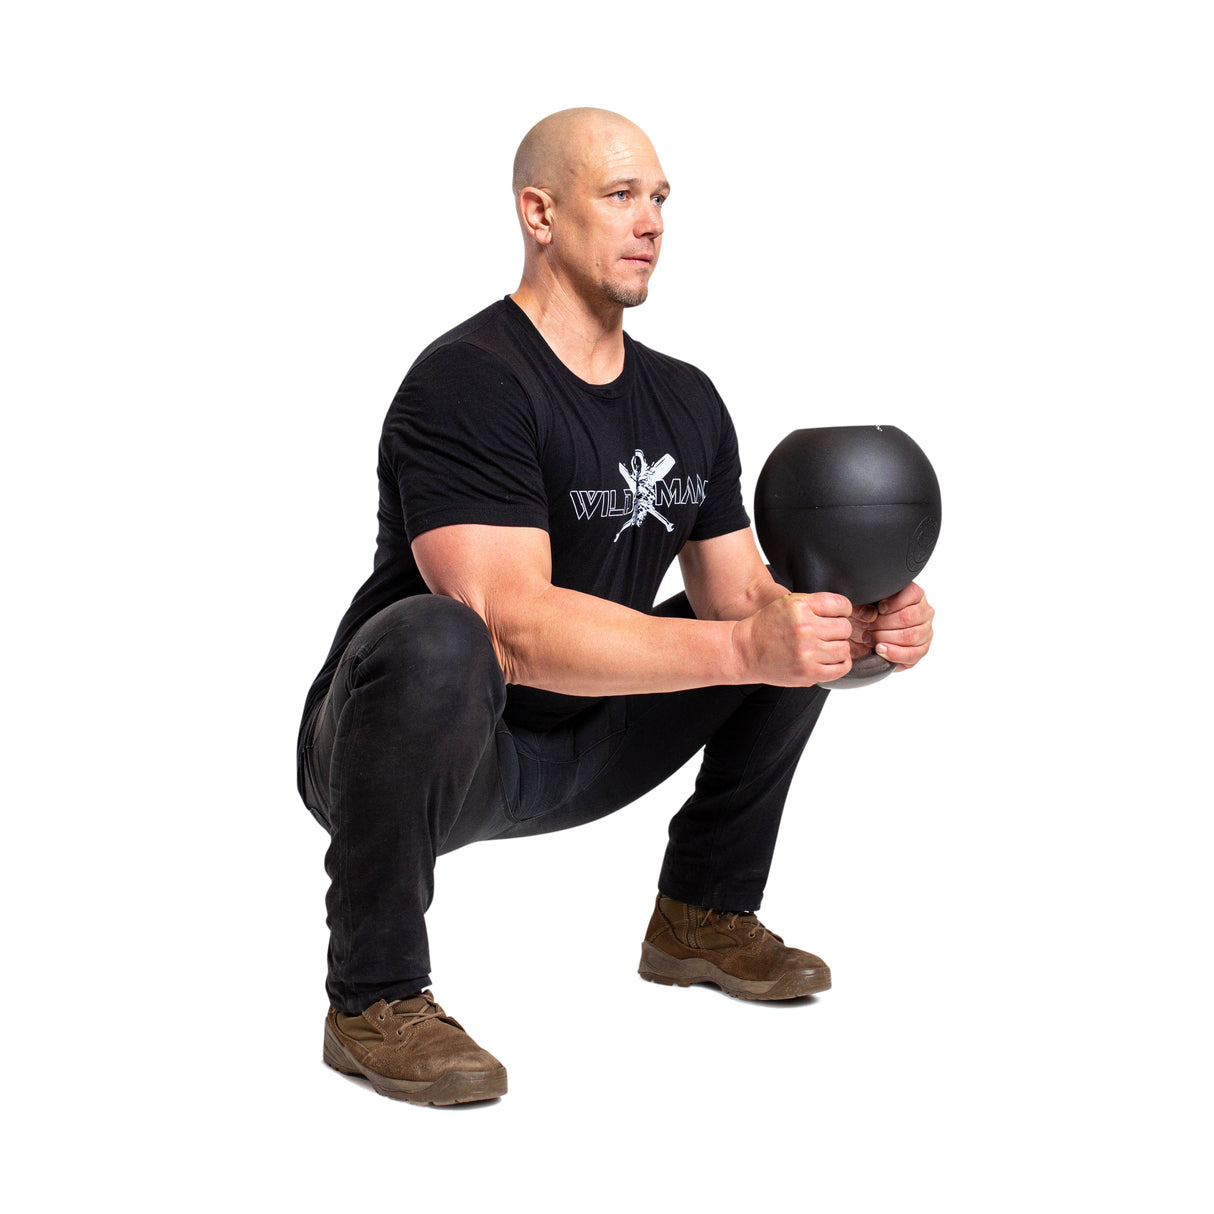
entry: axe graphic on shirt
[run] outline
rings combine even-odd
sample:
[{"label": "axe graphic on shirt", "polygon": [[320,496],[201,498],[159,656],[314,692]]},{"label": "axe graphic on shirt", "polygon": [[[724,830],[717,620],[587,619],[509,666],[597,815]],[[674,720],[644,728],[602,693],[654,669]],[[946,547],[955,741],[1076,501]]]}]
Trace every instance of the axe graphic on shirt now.
[{"label": "axe graphic on shirt", "polygon": [[646,517],[651,515],[661,523],[669,533],[674,526],[655,509],[656,482],[662,480],[675,464],[674,459],[668,452],[652,465],[647,464],[642,450],[636,449],[631,461],[631,471],[619,462],[618,468],[633,495],[631,515],[617,533],[613,542],[630,526],[640,526]]}]

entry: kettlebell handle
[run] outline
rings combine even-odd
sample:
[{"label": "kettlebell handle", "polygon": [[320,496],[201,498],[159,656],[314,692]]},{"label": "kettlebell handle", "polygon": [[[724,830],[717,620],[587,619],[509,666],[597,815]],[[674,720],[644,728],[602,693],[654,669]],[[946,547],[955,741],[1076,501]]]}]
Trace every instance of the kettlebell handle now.
[{"label": "kettlebell handle", "polygon": [[838,679],[821,684],[826,690],[837,689],[842,690],[869,685],[882,679],[895,671],[895,664],[873,652],[854,660],[848,674]]}]

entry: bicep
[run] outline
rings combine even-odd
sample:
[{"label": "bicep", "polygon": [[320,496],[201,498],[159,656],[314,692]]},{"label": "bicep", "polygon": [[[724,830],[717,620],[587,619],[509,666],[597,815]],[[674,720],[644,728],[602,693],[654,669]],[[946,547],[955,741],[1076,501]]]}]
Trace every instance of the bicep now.
[{"label": "bicep", "polygon": [[686,591],[693,610],[699,619],[740,619],[750,615],[775,597],[777,587],[762,558],[750,528],[746,527],[708,540],[688,542],[678,556]]},{"label": "bicep", "polygon": [[413,557],[430,592],[457,599],[475,610],[489,623],[489,614],[496,603],[522,600],[530,593],[536,593],[551,584],[551,551],[547,532],[539,528],[466,524],[437,527],[416,537],[412,544]]}]

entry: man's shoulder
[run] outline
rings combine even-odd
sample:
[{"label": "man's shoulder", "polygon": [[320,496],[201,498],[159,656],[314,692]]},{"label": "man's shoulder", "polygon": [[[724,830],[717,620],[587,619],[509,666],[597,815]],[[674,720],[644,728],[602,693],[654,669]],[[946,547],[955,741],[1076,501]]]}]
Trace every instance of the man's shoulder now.
[{"label": "man's shoulder", "polygon": [[715,397],[717,392],[709,376],[697,366],[689,362],[653,349],[629,336],[628,341],[638,361],[647,368],[662,375],[667,378],[691,383],[707,391]]},{"label": "man's shoulder", "polygon": [[521,371],[525,338],[510,310],[515,307],[508,298],[500,300],[448,331],[431,343],[418,355],[402,380],[386,413],[385,434],[406,423],[408,418],[452,419],[457,415],[468,425],[468,419],[499,415],[508,408],[521,415],[530,409],[530,400]]},{"label": "man's shoulder", "polygon": [[510,310],[511,306],[508,298],[495,302],[434,340],[417,356],[409,370],[409,375],[428,363],[462,357],[476,359],[478,355],[505,359],[508,355],[508,348],[515,336]]}]

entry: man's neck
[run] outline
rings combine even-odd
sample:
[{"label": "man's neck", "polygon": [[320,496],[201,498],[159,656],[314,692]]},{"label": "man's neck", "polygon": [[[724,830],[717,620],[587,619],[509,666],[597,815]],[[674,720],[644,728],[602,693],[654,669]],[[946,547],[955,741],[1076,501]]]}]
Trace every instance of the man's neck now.
[{"label": "man's neck", "polygon": [[593,312],[579,299],[566,290],[556,289],[540,291],[525,279],[511,297],[529,318],[561,362],[574,374],[590,384],[607,384],[618,378],[624,368],[624,350],[621,307],[614,307],[600,315]]}]

